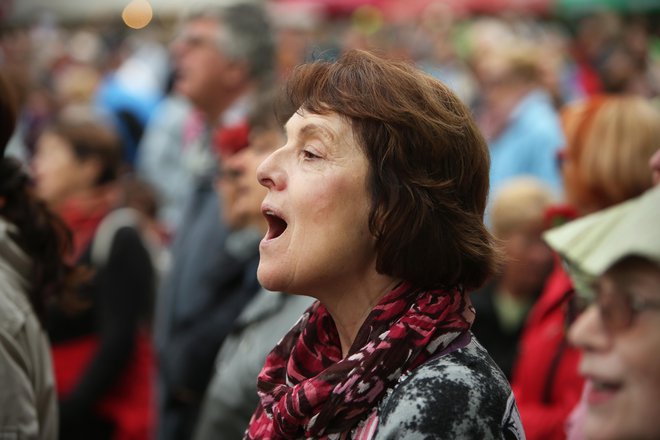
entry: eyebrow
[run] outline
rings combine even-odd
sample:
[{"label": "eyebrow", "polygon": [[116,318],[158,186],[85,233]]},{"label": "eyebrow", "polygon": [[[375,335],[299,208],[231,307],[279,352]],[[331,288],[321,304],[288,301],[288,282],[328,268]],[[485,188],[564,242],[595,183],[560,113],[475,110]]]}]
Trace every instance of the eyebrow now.
[{"label": "eyebrow", "polygon": [[[299,133],[301,137],[305,137],[318,136],[332,143],[337,143],[338,139],[334,132],[323,126],[318,124],[312,123],[308,123],[301,128]],[[286,130],[286,124],[285,127]]]}]

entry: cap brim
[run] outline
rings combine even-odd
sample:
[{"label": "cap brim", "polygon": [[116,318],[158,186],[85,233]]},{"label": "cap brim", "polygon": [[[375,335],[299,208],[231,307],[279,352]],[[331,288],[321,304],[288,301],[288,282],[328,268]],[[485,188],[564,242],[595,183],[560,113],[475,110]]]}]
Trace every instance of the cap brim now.
[{"label": "cap brim", "polygon": [[642,256],[660,264],[660,187],[655,187],[639,197],[587,216],[546,232],[543,237],[551,247],[572,264],[576,265],[583,271],[593,276],[599,276],[615,263],[627,256]]}]

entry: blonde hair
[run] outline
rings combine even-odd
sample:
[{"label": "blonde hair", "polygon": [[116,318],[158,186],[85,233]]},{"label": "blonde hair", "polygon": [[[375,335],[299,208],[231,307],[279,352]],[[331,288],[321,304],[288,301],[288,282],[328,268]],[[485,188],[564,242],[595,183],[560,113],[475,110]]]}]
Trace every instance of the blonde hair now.
[{"label": "blonde hair", "polygon": [[522,83],[538,83],[541,79],[542,72],[540,63],[538,59],[538,49],[530,44],[519,40],[514,40],[505,46],[489,47],[473,53],[472,61],[479,74],[497,78],[501,82],[505,82],[517,84]]},{"label": "blonde hair", "polygon": [[583,102],[566,107],[562,112],[562,121],[567,140],[566,155],[567,160],[563,167],[566,192],[568,198],[577,208],[587,212],[599,210],[639,195],[652,186],[652,178],[648,165],[650,157],[660,146],[660,112],[643,97],[628,95],[595,97]]},{"label": "blonde hair", "polygon": [[491,222],[493,234],[499,239],[506,239],[513,233],[529,227],[542,226],[545,214],[547,208],[554,203],[554,196],[551,190],[536,178],[529,176],[524,176],[510,180],[495,194],[491,210]]}]

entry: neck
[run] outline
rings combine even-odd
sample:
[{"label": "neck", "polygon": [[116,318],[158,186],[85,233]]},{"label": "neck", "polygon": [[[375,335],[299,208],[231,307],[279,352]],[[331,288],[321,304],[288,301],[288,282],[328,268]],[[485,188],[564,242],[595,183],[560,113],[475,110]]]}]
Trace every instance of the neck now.
[{"label": "neck", "polygon": [[529,85],[519,84],[521,85],[516,85],[511,88],[506,95],[499,97],[499,102],[494,105],[498,106],[504,109],[505,113],[509,115],[513,112],[528,94],[533,91],[533,87]]},{"label": "neck", "polygon": [[326,307],[334,322],[337,329],[341,345],[343,358],[347,355],[356,337],[359,330],[374,307],[382,298],[394,288],[399,281],[388,276],[376,273],[372,273],[364,279],[352,283],[342,284],[341,290],[336,288],[318,298]]}]

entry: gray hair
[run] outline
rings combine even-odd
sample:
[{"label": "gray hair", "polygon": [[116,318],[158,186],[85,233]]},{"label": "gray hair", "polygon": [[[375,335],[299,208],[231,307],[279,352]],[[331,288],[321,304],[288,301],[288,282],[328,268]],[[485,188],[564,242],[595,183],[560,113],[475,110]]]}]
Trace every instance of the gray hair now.
[{"label": "gray hair", "polygon": [[195,10],[187,17],[187,21],[199,18],[212,18],[222,25],[223,30],[218,40],[218,45],[225,55],[234,60],[247,62],[251,78],[261,83],[270,80],[273,75],[275,63],[275,41],[271,23],[267,13],[262,5],[254,2],[243,1],[227,5],[205,5]]}]

